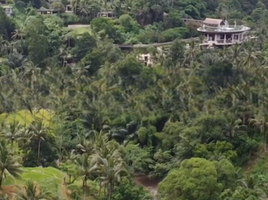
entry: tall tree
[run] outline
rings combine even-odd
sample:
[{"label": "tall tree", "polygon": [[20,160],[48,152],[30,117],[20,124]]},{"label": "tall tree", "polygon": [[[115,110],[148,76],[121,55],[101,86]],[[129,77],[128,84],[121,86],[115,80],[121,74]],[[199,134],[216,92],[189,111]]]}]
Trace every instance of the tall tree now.
[{"label": "tall tree", "polygon": [[37,153],[37,162],[40,166],[40,153],[41,143],[43,140],[44,142],[47,137],[48,131],[49,131],[48,129],[42,120],[38,119],[36,119],[30,124],[27,130],[27,133],[31,141],[32,140],[37,140],[38,144]]}]

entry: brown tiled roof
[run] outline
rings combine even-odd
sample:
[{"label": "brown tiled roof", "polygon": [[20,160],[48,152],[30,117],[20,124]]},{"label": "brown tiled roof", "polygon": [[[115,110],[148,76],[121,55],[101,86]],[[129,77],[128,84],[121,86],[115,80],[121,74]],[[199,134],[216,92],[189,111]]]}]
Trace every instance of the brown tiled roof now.
[{"label": "brown tiled roof", "polygon": [[221,19],[216,19],[210,18],[206,18],[203,22],[204,24],[215,25],[219,25],[224,21]]}]

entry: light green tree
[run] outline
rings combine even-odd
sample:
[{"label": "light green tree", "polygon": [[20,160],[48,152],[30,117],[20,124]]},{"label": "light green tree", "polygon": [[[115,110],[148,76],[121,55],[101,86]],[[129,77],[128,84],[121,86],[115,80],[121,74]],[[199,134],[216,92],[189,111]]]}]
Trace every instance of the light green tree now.
[{"label": "light green tree", "polygon": [[220,193],[222,188],[222,184],[218,182],[217,170],[214,164],[206,159],[198,158],[191,158],[191,159],[183,161],[179,169],[175,169],[170,172],[164,180],[160,183],[159,188],[159,196],[161,200],[194,200],[192,199],[199,200],[215,200]]},{"label": "light green tree", "polygon": [[3,181],[6,177],[17,178],[18,178],[21,172],[20,165],[17,161],[17,157],[13,155],[10,154],[8,145],[7,145],[6,141],[1,139],[0,146],[0,188],[2,185]]}]

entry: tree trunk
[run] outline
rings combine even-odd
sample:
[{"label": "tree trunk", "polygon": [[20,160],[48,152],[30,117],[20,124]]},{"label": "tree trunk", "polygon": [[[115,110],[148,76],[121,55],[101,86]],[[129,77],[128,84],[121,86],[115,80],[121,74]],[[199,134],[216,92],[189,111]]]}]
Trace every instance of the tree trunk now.
[{"label": "tree trunk", "polygon": [[5,169],[2,169],[0,176],[0,188],[1,188],[3,180],[4,173]]},{"label": "tree trunk", "polygon": [[70,174],[69,176],[69,184],[71,184],[72,180],[72,176]]},{"label": "tree trunk", "polygon": [[40,165],[40,149],[41,143],[41,139],[39,139],[38,146],[38,158],[37,162],[38,160],[38,165]]},{"label": "tree trunk", "polygon": [[83,181],[84,197],[83,200],[86,200],[86,196],[87,186],[87,178],[85,177]]},{"label": "tree trunk", "polygon": [[86,187],[84,185],[84,196],[83,200],[86,200]]},{"label": "tree trunk", "polygon": [[112,199],[113,189],[113,185],[111,182],[109,185],[108,198],[108,200],[111,200]]},{"label": "tree trunk", "polygon": [[267,137],[266,130],[266,126],[265,124],[263,128],[264,140],[264,151],[267,152]]}]

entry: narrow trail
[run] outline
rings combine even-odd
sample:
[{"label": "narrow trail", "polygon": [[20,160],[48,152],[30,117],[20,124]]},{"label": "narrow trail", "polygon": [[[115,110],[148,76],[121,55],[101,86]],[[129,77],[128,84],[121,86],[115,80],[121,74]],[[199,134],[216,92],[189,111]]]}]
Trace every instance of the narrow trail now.
[{"label": "narrow trail", "polygon": [[67,190],[65,183],[64,185],[64,181],[62,181],[60,186],[61,192],[62,197],[66,200],[71,200],[69,196],[68,188]]},{"label": "narrow trail", "polygon": [[[156,47],[171,45],[175,42],[173,41],[169,42],[156,43],[144,44],[133,44],[135,45],[129,44],[117,44],[119,48],[131,49],[136,48],[141,48]],[[199,41],[199,38],[197,37],[193,38],[183,39],[181,41],[185,42],[198,41]]]},{"label": "narrow trail", "polygon": [[258,153],[257,151],[255,155],[252,155],[250,160],[247,164],[247,165],[242,168],[242,171],[246,174],[250,174],[254,168],[255,167],[259,164],[258,163],[262,162],[263,160],[266,164],[268,160],[268,152],[265,152],[262,144],[259,148]]}]

